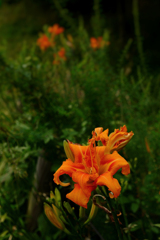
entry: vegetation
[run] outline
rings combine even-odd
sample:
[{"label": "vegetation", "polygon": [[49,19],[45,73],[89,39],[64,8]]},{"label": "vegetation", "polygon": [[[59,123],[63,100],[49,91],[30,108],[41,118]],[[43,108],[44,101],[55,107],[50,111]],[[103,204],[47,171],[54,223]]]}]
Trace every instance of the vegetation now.
[{"label": "vegetation", "polygon": [[[61,165],[66,158],[63,146],[63,140],[67,139],[72,142],[86,144],[91,132],[97,127],[109,128],[111,132],[125,124],[129,132],[133,131],[134,135],[130,143],[121,151],[121,155],[130,163],[131,174],[126,177],[119,172],[115,174],[122,187],[121,195],[115,200],[111,200],[114,208],[121,212],[120,221],[120,227],[123,239],[157,239],[160,232],[160,177],[159,173],[160,159],[159,147],[160,137],[160,112],[159,107],[160,97],[159,93],[160,73],[152,70],[144,53],[139,21],[138,0],[133,0],[133,19],[135,35],[132,39],[128,39],[123,49],[118,49],[119,53],[117,56],[117,45],[113,45],[109,29],[105,29],[104,18],[100,17],[101,11],[100,0],[95,0],[93,8],[94,13],[91,19],[91,28],[86,27],[82,16],[74,20],[63,6],[62,1],[54,0],[54,6],[59,14],[60,28],[65,21],[64,30],[56,33],[50,28],[56,26],[45,25],[41,34],[29,43],[25,43],[18,54],[14,52],[9,55],[9,51],[5,47],[1,47],[0,58],[0,104],[1,108],[0,113],[0,239],[8,239],[37,240],[44,239],[48,240],[57,239],[75,239],[75,235],[69,235],[65,232],[58,229],[50,223],[44,212],[43,203],[51,204],[50,191],[61,193],[62,203],[67,201],[66,194],[71,191],[71,187],[62,188],[53,183],[53,174]],[[109,221],[108,215],[100,208],[95,218],[81,229],[80,239],[117,239],[117,234],[115,230],[115,223]],[[76,223],[72,229],[78,229],[79,217],[79,207],[72,202],[68,201],[74,209],[74,214],[68,206],[60,208],[72,224]],[[92,203],[90,200],[84,219],[88,219]],[[68,177],[64,176],[62,181],[68,181]],[[42,38],[45,34],[48,40]],[[101,205],[106,204],[102,200]],[[46,41],[50,43],[45,45]]]}]

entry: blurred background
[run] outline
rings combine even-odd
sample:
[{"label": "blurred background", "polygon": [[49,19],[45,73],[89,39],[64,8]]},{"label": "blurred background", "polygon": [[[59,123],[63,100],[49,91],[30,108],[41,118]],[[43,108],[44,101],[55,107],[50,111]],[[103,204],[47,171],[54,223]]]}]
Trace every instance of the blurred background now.
[{"label": "blurred background", "polygon": [[[49,195],[50,190],[54,191],[56,186],[53,182],[53,174],[66,158],[63,147],[63,140],[67,139],[75,143],[86,144],[91,135],[93,129],[100,126],[112,132],[121,126],[126,125],[129,131],[134,131],[134,136],[128,145],[121,151],[121,155],[130,163],[131,173],[129,177],[123,177],[119,171],[116,175],[122,186],[122,193],[116,201],[118,208],[123,214],[120,218],[125,239],[159,239],[160,231],[160,178],[159,174],[160,164],[159,144],[160,140],[160,96],[159,92],[160,84],[160,43],[160,35],[159,31],[160,21],[160,0],[136,0],[115,0],[111,1],[97,0],[80,1],[76,0],[0,0],[0,7],[0,239],[48,239],[73,239],[52,225],[44,214],[43,205]],[[91,224],[84,229],[84,239],[117,239],[114,224],[109,222],[105,213],[100,210]],[[66,193],[71,191],[71,187],[64,188],[58,187],[64,202]],[[71,203],[75,210],[78,215],[78,207]],[[65,175],[63,181],[68,180]]]}]

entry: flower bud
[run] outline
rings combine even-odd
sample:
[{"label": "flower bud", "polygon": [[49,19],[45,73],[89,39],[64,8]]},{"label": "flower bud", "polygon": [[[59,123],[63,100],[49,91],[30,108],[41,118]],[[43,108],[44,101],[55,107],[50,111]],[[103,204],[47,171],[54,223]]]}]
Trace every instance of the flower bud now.
[{"label": "flower bud", "polygon": [[58,189],[56,187],[55,189],[55,201],[57,205],[57,206],[61,207],[62,206],[61,201],[61,195]]},{"label": "flower bud", "polygon": [[92,205],[88,219],[85,221],[84,225],[91,221],[96,215],[98,210],[98,208],[93,202]]},{"label": "flower bud", "polygon": [[59,191],[57,190],[59,189],[55,189],[55,195],[51,190],[50,194],[50,198],[53,202],[53,198],[54,200],[56,205],[52,204],[52,207],[46,203],[44,203],[44,210],[47,217],[53,225],[62,230],[68,234],[70,234],[70,232],[66,229],[65,224],[66,223],[67,223],[63,215],[62,216],[62,212],[60,208],[62,204],[61,203],[61,196]]},{"label": "flower bud", "polygon": [[65,226],[64,228],[64,225],[60,219],[58,218],[57,213],[57,211],[56,213],[52,207],[51,207],[46,203],[44,203],[44,210],[47,217],[53,225],[62,230],[64,230]]},{"label": "flower bud", "polygon": [[67,141],[65,140],[64,139],[63,144],[64,148],[67,158],[72,160],[73,163],[75,160],[72,152]]}]

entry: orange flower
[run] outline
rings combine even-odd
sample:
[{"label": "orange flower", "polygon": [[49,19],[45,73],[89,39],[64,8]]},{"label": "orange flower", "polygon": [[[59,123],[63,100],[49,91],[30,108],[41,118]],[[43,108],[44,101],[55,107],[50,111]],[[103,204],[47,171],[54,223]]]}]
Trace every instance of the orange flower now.
[{"label": "orange flower", "polygon": [[108,136],[108,129],[103,132],[103,128],[97,128],[96,127],[95,132],[97,136],[97,138],[96,139],[101,141],[104,146],[106,146],[105,153],[105,154],[109,154],[116,150],[116,151],[120,151],[131,139],[133,135],[134,135],[132,131],[128,133],[127,130],[126,126],[124,125],[122,128],[121,126],[119,131],[119,129],[115,129],[115,131]]},{"label": "orange flower", "polygon": [[40,49],[44,51],[45,50],[49,47],[51,46],[51,44],[48,38],[44,33],[37,41],[37,45],[41,48]]},{"label": "orange flower", "polygon": [[66,60],[65,52],[66,52],[65,48],[61,48],[59,52],[58,51],[58,55],[61,59]]},{"label": "orange flower", "polygon": [[62,33],[63,31],[64,33],[64,28],[59,26],[58,24],[54,24],[53,26],[48,28],[48,32],[55,34],[53,35],[58,35]]},{"label": "orange flower", "polygon": [[65,48],[62,47],[59,52],[58,50],[58,53],[54,54],[54,58],[55,58],[53,62],[53,64],[58,64],[61,62],[59,60],[61,59],[65,61],[66,61],[66,59],[65,52],[66,52]]},{"label": "orange flower", "polygon": [[91,38],[90,39],[90,45],[93,49],[97,49],[101,47],[102,39],[102,37],[98,37],[97,39],[93,37]]},{"label": "orange flower", "polygon": [[106,146],[96,146],[97,137],[96,132],[92,132],[93,136],[88,142],[88,146],[83,146],[75,144],[68,142],[69,147],[74,157],[74,163],[70,158],[63,162],[62,166],[58,169],[54,175],[54,182],[63,186],[67,186],[71,183],[64,183],[60,181],[59,177],[64,174],[68,174],[72,179],[75,183],[74,188],[70,193],[66,195],[67,198],[79,205],[87,209],[87,204],[90,198],[92,190],[95,190],[98,185],[101,186],[106,185],[116,199],[120,195],[121,187],[117,180],[112,176],[122,167],[122,172],[125,176],[130,173],[130,169],[129,165],[125,159],[119,155],[116,151],[111,154],[105,154]]},{"label": "orange flower", "polygon": [[110,45],[110,42],[108,41],[104,41],[102,37],[95,38],[93,37],[91,38],[90,39],[90,46],[95,50],[101,48],[103,48],[105,45],[108,46]]}]

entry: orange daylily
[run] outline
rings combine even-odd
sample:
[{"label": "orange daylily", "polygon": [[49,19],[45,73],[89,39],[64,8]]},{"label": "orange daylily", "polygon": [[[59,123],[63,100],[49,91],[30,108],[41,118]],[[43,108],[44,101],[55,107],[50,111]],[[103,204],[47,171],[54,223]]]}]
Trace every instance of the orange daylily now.
[{"label": "orange daylily", "polygon": [[110,42],[108,41],[104,41],[102,37],[94,38],[96,37],[91,37],[90,40],[90,44],[91,48],[93,48],[95,50],[101,48],[103,48],[105,45],[108,46],[110,45]]},{"label": "orange daylily", "polygon": [[37,45],[41,48],[40,49],[44,51],[45,50],[49,47],[51,46],[51,44],[48,38],[44,33],[37,41]]},{"label": "orange daylily", "polygon": [[93,37],[91,37],[90,40],[90,46],[94,49],[96,49],[101,47],[102,37],[98,37],[97,39]]},{"label": "orange daylily", "polygon": [[58,53],[58,55],[61,59],[66,60],[66,56],[65,55],[66,51],[65,48],[62,47]]},{"label": "orange daylily", "polygon": [[131,139],[133,135],[134,135],[132,131],[128,133],[127,130],[126,126],[125,125],[119,129],[115,129],[115,131],[108,136],[108,129],[104,131],[103,132],[103,128],[95,128],[95,132],[97,136],[97,138],[96,139],[101,141],[104,146],[106,146],[105,153],[107,154],[111,153],[116,150],[116,151],[120,151]]},{"label": "orange daylily", "polygon": [[59,24],[54,24],[53,26],[48,28],[48,32],[52,33],[56,35],[58,35],[62,33],[63,31],[64,33],[64,28],[59,26]]},{"label": "orange daylily", "polygon": [[66,61],[66,59],[65,52],[66,52],[65,48],[62,47],[59,52],[58,50],[58,53],[54,54],[55,61],[54,59],[53,64],[59,64],[59,59],[61,59],[65,61]]},{"label": "orange daylily", "polygon": [[[101,186],[106,185],[116,199],[119,196],[121,189],[119,182],[112,176],[122,167],[122,174],[127,175],[130,173],[130,167],[127,161],[122,157],[115,151],[111,154],[105,154],[106,146],[96,146],[96,141],[98,141],[96,134],[97,130],[93,132],[93,136],[88,142],[88,146],[83,146],[75,144],[68,142],[69,147],[74,157],[74,161],[68,158],[56,172],[54,175],[54,182],[63,186],[67,186],[71,183],[64,183],[60,181],[59,177],[64,174],[68,174],[72,179],[75,183],[74,188],[70,193],[66,195],[67,198],[79,205],[87,209],[87,204],[90,198],[92,190],[95,190],[98,185]],[[102,132],[100,128],[100,135]]]}]

